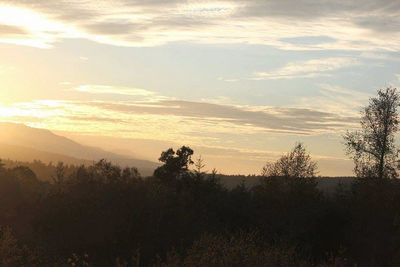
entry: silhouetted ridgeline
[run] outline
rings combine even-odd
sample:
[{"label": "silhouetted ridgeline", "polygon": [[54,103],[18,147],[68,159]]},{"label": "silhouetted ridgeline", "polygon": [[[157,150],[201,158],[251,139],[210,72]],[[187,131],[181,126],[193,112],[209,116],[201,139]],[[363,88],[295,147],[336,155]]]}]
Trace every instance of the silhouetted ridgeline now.
[{"label": "silhouetted ridgeline", "polygon": [[35,160],[39,160],[47,164],[51,162],[63,162],[70,165],[90,165],[101,159],[107,159],[121,166],[136,166],[144,176],[152,175],[154,169],[160,165],[155,162],[133,158],[127,155],[123,155],[111,152],[95,147],[85,146],[63,136],[58,135],[48,130],[44,129],[32,128],[22,124],[0,122],[0,158],[7,159],[11,159],[23,162],[31,162]]},{"label": "silhouetted ridgeline", "polygon": [[[259,177],[253,176],[253,188],[240,182],[244,177],[232,177],[193,171],[187,168],[191,163],[188,151],[184,151],[178,156],[173,153],[164,154],[164,164],[152,177],[142,178],[134,167],[122,169],[105,161],[86,167],[71,167],[31,163],[32,168],[43,168],[54,171],[51,182],[40,181],[28,167],[15,167],[16,163],[7,162],[8,167],[0,167],[0,266],[339,266],[399,266],[400,247],[400,184],[398,180],[364,178],[355,180],[332,178]],[[236,179],[235,184],[227,187],[222,184],[224,179]],[[330,194],[323,194],[324,187],[329,188]],[[349,186],[344,186],[338,181],[345,182]]]},{"label": "silhouetted ridgeline", "polygon": [[[51,162],[47,164],[39,160],[35,160],[32,162],[24,162],[12,160],[2,160],[5,167],[10,168],[14,168],[20,166],[24,166],[30,168],[34,172],[36,176],[40,181],[47,182],[52,182],[56,174],[57,164]],[[242,183],[244,183],[247,188],[250,188],[260,184],[263,176],[259,175],[234,175],[214,174],[220,180],[221,184],[228,189],[232,189],[236,187]],[[318,183],[318,187],[321,191],[326,192],[331,192],[335,189],[338,184],[342,184],[348,187],[353,181],[355,177],[317,177],[316,180]],[[67,175],[69,175],[73,172],[77,170],[80,165],[64,164],[64,169]],[[213,175],[205,173],[205,177]]]}]

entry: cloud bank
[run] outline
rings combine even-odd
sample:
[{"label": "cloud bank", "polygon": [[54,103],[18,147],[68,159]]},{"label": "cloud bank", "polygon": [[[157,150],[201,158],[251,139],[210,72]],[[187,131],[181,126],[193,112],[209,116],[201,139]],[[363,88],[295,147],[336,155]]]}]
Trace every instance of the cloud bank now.
[{"label": "cloud bank", "polygon": [[281,49],[296,50],[313,50],[317,49],[369,51],[374,50],[397,51],[400,47],[400,2],[395,0],[366,0],[362,2],[334,0],[286,0],[276,1],[248,0],[180,1],[176,0],[166,1],[157,0],[145,1],[134,0],[96,1],[62,1],[16,0],[11,1],[3,0],[0,3],[0,42],[34,46],[44,48],[51,47],[55,42],[67,38],[80,38],[117,46],[154,46],[177,42],[185,42],[223,44],[232,43],[268,45]]},{"label": "cloud bank", "polygon": [[[224,134],[239,135],[253,133],[266,133],[296,135],[317,135],[327,133],[335,133],[354,126],[357,121],[357,116],[350,112],[336,112],[336,110],[320,111],[317,106],[308,106],[303,103],[298,107],[248,106],[229,104],[221,104],[202,101],[188,101],[180,99],[171,99],[154,92],[143,89],[103,85],[82,85],[72,89],[78,92],[91,95],[93,100],[87,102],[77,101],[49,100],[34,101],[3,106],[0,119],[4,120],[31,121],[41,121],[49,128],[55,127],[61,130],[83,132],[104,132],[121,137],[144,137],[161,138],[161,140],[172,141],[179,139],[189,140],[193,138],[206,139],[218,139]],[[320,104],[325,101],[324,106],[334,105],[335,100],[340,101],[348,96],[346,90],[325,85],[321,96],[311,101]],[[123,95],[122,100],[95,100],[97,96],[104,94]],[[333,96],[340,97],[332,100]]]}]

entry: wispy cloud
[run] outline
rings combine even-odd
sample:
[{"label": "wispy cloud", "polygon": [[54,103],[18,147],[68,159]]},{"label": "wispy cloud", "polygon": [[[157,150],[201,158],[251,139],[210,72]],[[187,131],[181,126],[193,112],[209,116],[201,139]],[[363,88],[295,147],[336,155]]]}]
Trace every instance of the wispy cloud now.
[{"label": "wispy cloud", "polygon": [[353,117],[357,117],[361,109],[372,95],[364,92],[338,86],[327,84],[320,84],[320,90],[317,94],[313,96],[303,97],[298,100],[296,106],[299,107],[308,108],[314,110],[323,110],[330,113],[339,115]]},{"label": "wispy cloud", "polygon": [[160,95],[155,92],[144,89],[138,88],[118,86],[100,85],[81,85],[72,89],[78,92],[85,93],[101,95],[115,95],[133,97],[135,98],[135,101],[158,101],[168,99],[167,97]]},{"label": "wispy cloud", "polygon": [[331,72],[347,67],[356,65],[358,63],[355,59],[347,57],[330,57],[332,58],[315,59],[306,61],[296,62],[292,62],[278,69],[267,72],[258,72],[254,73],[254,77],[251,79],[257,80],[280,79],[308,78],[325,75],[329,75]]},{"label": "wispy cloud", "polygon": [[162,140],[168,139],[170,141],[184,139],[203,138],[205,133],[213,138],[217,138],[221,134],[228,134],[267,133],[301,135],[311,135],[334,132],[356,122],[355,118],[342,115],[305,108],[280,108],[263,106],[255,107],[215,104],[203,102],[195,102],[180,100],[163,100],[152,102],[128,101],[93,101],[87,102],[65,101],[52,101],[48,100],[14,104],[1,107],[2,113],[0,119],[5,120],[30,120],[28,118],[42,119],[50,128],[54,127],[58,130],[66,130],[65,127],[71,127],[71,131],[84,132],[95,129],[104,133],[108,132],[120,137],[126,137],[130,135],[139,135],[143,137],[155,135]]},{"label": "wispy cloud", "polygon": [[[275,1],[243,0],[185,1],[181,0],[161,1],[118,0],[114,1],[43,1],[36,0],[18,1],[2,0],[0,4],[0,24],[7,35],[2,35],[0,26],[0,42],[12,43],[47,48],[60,39],[71,38],[82,38],[102,43],[121,46],[152,46],[183,41],[201,43],[238,43],[270,45],[281,49],[302,50],[308,49],[353,50],[368,51],[377,50],[398,51],[400,47],[400,36],[398,30],[400,23],[400,3],[392,0],[367,0],[361,5],[357,2],[347,2],[338,0],[328,1],[290,0]],[[312,38],[314,42],[292,42],[297,38]]]},{"label": "wispy cloud", "polygon": [[0,4],[0,42],[5,43],[30,46],[40,48],[49,48],[55,42],[61,38],[78,37],[79,35],[79,30],[75,29],[72,25],[60,22],[60,21],[49,19],[49,16],[45,14],[29,8],[35,6],[27,3],[29,5],[16,6],[17,2],[2,1]]},{"label": "wispy cloud", "polygon": [[95,94],[115,94],[119,95],[138,96],[153,96],[156,94],[155,93],[147,90],[138,88],[122,87],[115,86],[99,85],[80,85],[74,89],[75,91],[88,93]]},{"label": "wispy cloud", "polygon": [[232,83],[230,82],[236,82],[240,81],[240,79],[234,78],[228,78],[222,77],[218,77],[219,82],[220,81],[228,82]]}]

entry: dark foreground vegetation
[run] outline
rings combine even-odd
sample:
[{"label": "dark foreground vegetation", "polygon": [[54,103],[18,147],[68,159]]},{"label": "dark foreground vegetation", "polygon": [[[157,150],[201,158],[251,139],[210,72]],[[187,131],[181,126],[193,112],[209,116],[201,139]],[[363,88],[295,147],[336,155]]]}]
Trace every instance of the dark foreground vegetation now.
[{"label": "dark foreground vegetation", "polygon": [[103,160],[90,167],[80,167],[66,177],[61,164],[57,169],[53,183],[40,182],[28,167],[0,168],[0,266],[355,266],[398,266],[400,262],[400,181],[393,179],[357,179],[348,190],[339,184],[333,194],[323,194],[318,190],[315,178],[295,177],[264,177],[260,184],[250,189],[240,185],[228,191],[214,175],[186,170],[191,160],[180,160],[182,156],[170,155],[176,162],[166,164],[155,177],[141,178],[135,169],[121,169]]},{"label": "dark foreground vegetation", "polygon": [[200,160],[192,162],[193,151],[185,146],[176,151],[170,149],[162,153],[160,159],[163,165],[156,169],[153,176],[142,178],[135,168],[121,168],[103,160],[91,166],[67,167],[60,163],[52,168],[52,182],[40,181],[29,167],[0,165],[0,266],[151,266],[155,267],[212,266],[218,267],[267,266],[400,266],[400,181],[397,174],[399,159],[394,137],[398,129],[398,117],[399,95],[395,89],[378,90],[378,97],[372,99],[362,115],[360,131],[347,133],[345,137],[346,147],[355,164],[355,172],[358,177],[349,187],[339,183],[330,193],[319,191],[316,178],[317,166],[300,143],[290,152],[273,163],[265,165],[260,182],[252,188],[243,183],[229,189],[222,184],[215,171],[209,174],[203,173],[204,163]]}]

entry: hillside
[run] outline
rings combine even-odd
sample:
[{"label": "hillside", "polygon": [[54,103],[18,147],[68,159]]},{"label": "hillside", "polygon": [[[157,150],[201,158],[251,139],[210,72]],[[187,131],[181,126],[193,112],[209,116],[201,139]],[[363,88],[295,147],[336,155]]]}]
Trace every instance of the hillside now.
[{"label": "hillside", "polygon": [[106,151],[102,149],[94,147],[82,145],[65,137],[55,134],[48,130],[29,127],[22,124],[6,123],[0,123],[0,157],[3,158],[24,161],[40,160],[46,162],[53,162],[62,161],[69,164],[85,164],[102,159],[106,159],[123,167],[128,166],[132,166],[137,167],[144,176],[150,175],[158,165],[157,163],[145,160],[138,159]]}]

